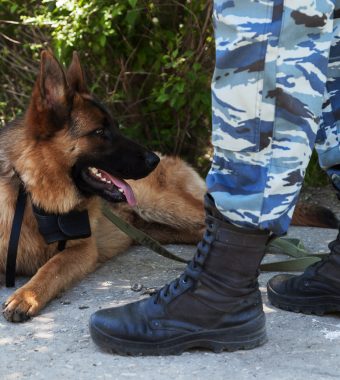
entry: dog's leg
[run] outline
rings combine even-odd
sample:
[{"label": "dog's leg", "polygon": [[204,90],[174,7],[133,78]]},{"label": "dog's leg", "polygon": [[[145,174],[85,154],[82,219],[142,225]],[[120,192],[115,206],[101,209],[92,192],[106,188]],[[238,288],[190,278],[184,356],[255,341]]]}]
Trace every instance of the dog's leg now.
[{"label": "dog's leg", "polygon": [[37,314],[47,303],[58,295],[62,291],[66,289],[74,282],[82,279],[87,274],[95,269],[98,255],[96,245],[93,238],[81,241],[73,242],[68,242],[69,247],[57,254],[44,264],[32,278],[29,282],[14,292],[7,300],[3,306],[3,313],[6,319],[13,322],[22,322]]}]

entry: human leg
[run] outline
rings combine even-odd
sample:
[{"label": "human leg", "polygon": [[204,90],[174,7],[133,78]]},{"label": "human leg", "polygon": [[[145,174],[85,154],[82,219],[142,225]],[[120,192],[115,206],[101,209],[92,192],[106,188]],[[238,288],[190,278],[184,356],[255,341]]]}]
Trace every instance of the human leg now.
[{"label": "human leg", "polygon": [[[268,229],[279,235],[287,231],[310,157],[319,123],[326,80],[328,56],[332,37],[332,4],[326,1],[316,2],[312,6],[310,1],[295,2],[286,0],[283,17],[283,1],[274,1],[272,22],[268,22],[267,10],[263,4],[259,19],[251,25],[248,17],[239,22],[232,33],[223,32],[223,27],[217,28],[216,39],[217,62],[212,84],[213,132],[214,158],[207,180],[208,191],[213,197],[219,210],[232,223],[242,227]],[[233,26],[233,15],[222,15],[219,22]],[[248,14],[255,14],[249,3],[237,2],[237,12],[241,13],[242,5],[248,8]]]},{"label": "human leg", "polygon": [[[308,10],[316,12],[316,17],[305,14],[292,2],[287,2],[288,22],[283,22],[283,1],[228,1],[216,0],[214,12],[217,49],[217,61],[213,85],[214,113],[214,125],[213,142],[215,149],[213,166],[207,181],[210,194],[206,198],[206,231],[195,256],[181,276],[149,298],[126,306],[99,311],[92,316],[90,326],[93,338],[100,345],[120,353],[143,354],[160,354],[179,353],[191,347],[209,347],[216,351],[249,348],[262,344],[266,339],[262,303],[257,281],[258,269],[271,230],[281,233],[289,222],[282,223],[292,212],[293,204],[316,132],[315,118],[321,103],[318,93],[311,84],[313,80],[309,78],[306,94],[302,90],[310,56],[315,54],[312,61],[317,70],[323,70],[323,57],[328,55],[330,14],[333,7],[313,8],[308,0]],[[291,42],[288,35],[294,24],[302,44],[306,42],[306,27],[314,36],[315,48],[299,46],[297,59],[294,46],[286,51],[280,43],[280,36],[286,34],[286,44]],[[295,67],[301,59],[299,82],[294,86]],[[311,22],[317,26],[302,25],[300,20]],[[274,198],[277,188],[281,190],[280,199]],[[289,152],[284,151],[285,141],[289,142]],[[241,221],[236,211],[238,207],[241,211]],[[236,142],[238,149],[229,149]],[[232,202],[230,211],[227,202]],[[290,138],[294,132],[297,138]]]},{"label": "human leg", "polygon": [[[340,232],[337,239],[329,244],[330,253],[327,258],[307,268],[304,273],[298,276],[288,275],[279,275],[271,279],[268,284],[268,293],[269,299],[274,305],[286,310],[307,313],[312,313],[321,315],[326,313],[340,311]],[[316,148],[318,152],[320,165],[329,175],[336,189],[340,192],[340,147],[339,142],[340,118],[340,5],[338,1],[339,10],[335,10],[334,33],[330,54],[328,70],[328,77],[323,108],[322,118],[316,140]]]}]

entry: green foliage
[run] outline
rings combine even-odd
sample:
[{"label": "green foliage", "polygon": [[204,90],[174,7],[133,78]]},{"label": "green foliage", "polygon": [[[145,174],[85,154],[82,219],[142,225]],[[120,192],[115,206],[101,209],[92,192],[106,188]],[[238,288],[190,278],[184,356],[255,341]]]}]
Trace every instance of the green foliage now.
[{"label": "green foliage", "polygon": [[0,9],[0,89],[0,125],[3,125],[17,115],[22,112],[29,98],[30,93],[38,67],[37,63],[39,59],[39,52],[42,47],[47,44],[47,39],[38,28],[24,26],[21,19],[26,15],[29,9],[33,9],[35,1],[27,0],[20,2],[9,0],[1,0]]},{"label": "green foliage", "polygon": [[318,157],[316,151],[313,151],[313,153],[307,169],[304,181],[304,185],[307,186],[315,187],[320,186],[324,186],[328,184],[329,180],[325,172],[321,169],[318,161]]},{"label": "green foliage", "polygon": [[[210,19],[211,1],[201,0],[179,2],[175,0],[118,0],[114,2],[110,0],[44,0],[40,2],[26,1],[19,3],[14,1],[6,0],[2,2],[1,19],[18,21],[13,30],[6,26],[5,33],[9,38],[16,38],[20,44],[11,44],[9,40],[0,49],[10,51],[14,47],[17,55],[23,56],[30,64],[36,60],[38,51],[45,45],[51,46],[58,58],[65,64],[69,63],[73,50],[77,50],[80,54],[91,89],[99,98],[104,100],[112,111],[127,135],[163,153],[182,155],[196,166],[205,171],[209,163],[206,159],[197,159],[205,156],[210,136],[210,82],[213,66],[213,43]],[[15,87],[15,92],[28,94],[34,77],[34,70],[10,84]],[[24,106],[23,98],[19,103],[15,99],[10,101],[10,107],[2,107],[0,103],[0,112],[5,112],[11,116]],[[9,96],[1,101],[9,100]]]},{"label": "green foliage", "polygon": [[[213,42],[210,18],[212,0],[115,0],[44,0],[40,1],[26,0],[21,1],[1,0],[0,13],[0,84],[0,124],[6,123],[25,108],[38,68],[39,54],[42,48],[50,47],[65,65],[69,63],[74,49],[80,53],[91,89],[97,97],[105,101],[118,121],[125,134],[162,153],[182,155],[205,175],[210,164],[211,148],[208,143],[210,136],[210,82],[213,66]],[[327,182],[314,154],[305,179],[308,185],[319,185]]]}]

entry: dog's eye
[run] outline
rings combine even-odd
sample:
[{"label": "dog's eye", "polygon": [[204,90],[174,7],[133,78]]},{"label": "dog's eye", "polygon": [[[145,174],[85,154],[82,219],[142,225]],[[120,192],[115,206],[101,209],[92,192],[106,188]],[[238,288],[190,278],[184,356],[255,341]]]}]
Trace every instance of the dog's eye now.
[{"label": "dog's eye", "polygon": [[100,137],[104,136],[105,133],[104,128],[100,128],[94,131],[94,133],[95,135]]}]

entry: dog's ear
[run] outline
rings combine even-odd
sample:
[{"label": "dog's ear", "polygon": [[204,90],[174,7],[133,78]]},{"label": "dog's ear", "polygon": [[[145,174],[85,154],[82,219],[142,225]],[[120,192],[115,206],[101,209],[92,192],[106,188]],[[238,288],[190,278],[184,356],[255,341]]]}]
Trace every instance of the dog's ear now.
[{"label": "dog's ear", "polygon": [[41,54],[40,70],[33,90],[29,107],[25,115],[25,122],[27,126],[27,131],[37,139],[45,139],[50,137],[57,131],[65,127],[67,123],[70,111],[71,98],[65,75],[63,69],[53,54],[45,50]]},{"label": "dog's ear", "polygon": [[63,69],[57,60],[50,52],[45,50],[41,54],[41,58],[39,79],[39,86],[43,105],[47,108],[53,109],[54,108],[59,108],[59,105],[65,104],[67,95],[67,84],[65,76]]},{"label": "dog's ear", "polygon": [[83,70],[81,66],[79,57],[77,52],[75,50],[73,53],[72,61],[67,71],[66,75],[67,81],[71,89],[76,92],[83,93],[88,93],[88,90],[86,84]]}]

